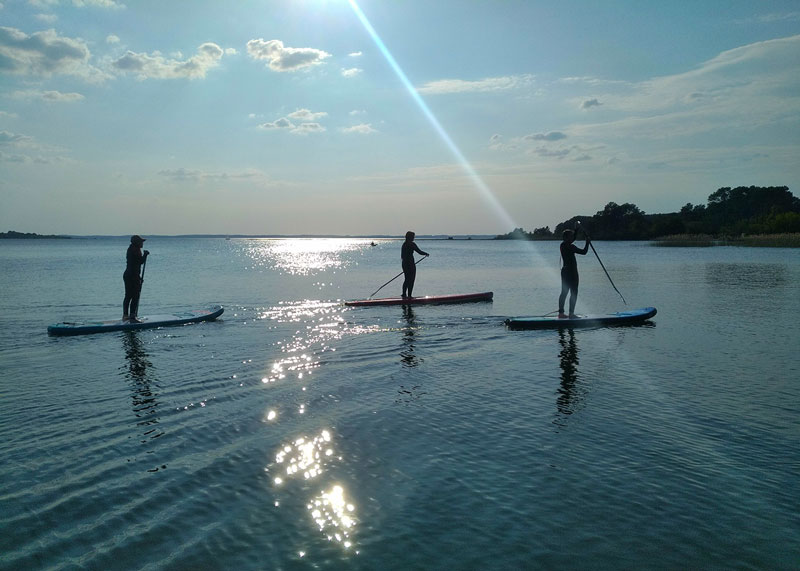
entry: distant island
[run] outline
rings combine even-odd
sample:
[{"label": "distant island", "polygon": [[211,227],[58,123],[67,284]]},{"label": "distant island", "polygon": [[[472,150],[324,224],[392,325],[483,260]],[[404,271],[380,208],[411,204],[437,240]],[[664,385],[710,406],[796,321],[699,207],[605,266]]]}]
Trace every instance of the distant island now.
[{"label": "distant island", "polygon": [[516,228],[507,234],[495,236],[495,240],[559,240],[566,229],[574,229],[579,224],[587,230],[594,240],[656,240],[665,245],[712,245],[721,241],[754,245],[799,247],[800,243],[800,199],[794,197],[787,187],[751,187],[724,187],[709,195],[706,205],[685,204],[678,212],[662,214],[647,214],[631,203],[619,204],[610,201],[604,209],[591,216],[575,216],[556,225],[553,231],[546,227],[527,232],[522,228]]},{"label": "distant island", "polygon": [[9,232],[0,233],[0,239],[69,239],[72,238],[68,236],[54,235],[41,235],[34,233],[24,233],[13,231],[7,231]]}]

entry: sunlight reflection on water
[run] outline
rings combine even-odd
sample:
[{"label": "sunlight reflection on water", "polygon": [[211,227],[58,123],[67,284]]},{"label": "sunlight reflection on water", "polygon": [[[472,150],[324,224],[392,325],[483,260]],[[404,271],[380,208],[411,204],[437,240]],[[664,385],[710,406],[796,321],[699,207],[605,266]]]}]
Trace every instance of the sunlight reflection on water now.
[{"label": "sunlight reflection on water", "polygon": [[[333,449],[332,436],[329,430],[323,429],[319,434],[311,438],[300,436],[293,441],[282,445],[276,453],[274,462],[266,468],[267,472],[278,472],[271,480],[276,487],[282,487],[289,484],[291,480],[300,479],[308,481],[318,478],[325,472],[328,462],[335,460],[342,461],[341,456],[336,456]],[[356,507],[347,497],[346,489],[339,483],[334,483],[327,489],[322,489],[307,501],[306,507],[313,521],[325,538],[329,541],[340,543],[347,550],[353,546],[352,532],[356,525]]]},{"label": "sunlight reflection on water", "polygon": [[346,268],[349,264],[341,254],[357,251],[369,246],[369,241],[358,239],[324,238],[292,238],[290,239],[256,239],[248,241],[245,251],[247,256],[258,266],[293,275],[306,275],[323,270]]}]

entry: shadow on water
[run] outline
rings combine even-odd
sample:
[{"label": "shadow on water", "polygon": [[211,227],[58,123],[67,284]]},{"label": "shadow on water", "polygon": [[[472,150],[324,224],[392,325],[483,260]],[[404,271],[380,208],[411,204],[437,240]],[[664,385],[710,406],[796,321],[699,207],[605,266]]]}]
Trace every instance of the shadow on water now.
[{"label": "shadow on water", "polygon": [[[153,440],[161,437],[164,433],[159,426],[157,392],[153,389],[157,387],[157,382],[149,371],[152,366],[138,333],[133,331],[123,333],[123,342],[127,364],[124,375],[129,381],[132,391],[132,410],[137,419],[136,425],[141,431],[140,442],[145,445],[152,444]],[[148,469],[148,472],[155,472],[166,468],[166,464],[162,466]],[[155,450],[149,449],[145,454],[153,454]]]},{"label": "shadow on water", "polygon": [[561,370],[561,382],[557,391],[558,395],[556,402],[557,414],[554,423],[559,426],[565,426],[567,418],[582,408],[585,395],[585,389],[582,385],[578,368],[579,362],[579,349],[573,329],[559,329],[559,362]]}]

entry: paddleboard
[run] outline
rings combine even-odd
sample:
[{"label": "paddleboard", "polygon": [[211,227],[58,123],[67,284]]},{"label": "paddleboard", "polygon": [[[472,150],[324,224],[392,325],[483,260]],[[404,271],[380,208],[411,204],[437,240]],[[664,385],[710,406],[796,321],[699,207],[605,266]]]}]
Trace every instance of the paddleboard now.
[{"label": "paddleboard", "polygon": [[221,306],[214,306],[207,309],[193,310],[171,314],[157,315],[139,317],[140,323],[133,323],[119,319],[115,320],[91,322],[64,322],[48,326],[49,335],[76,335],[116,331],[123,331],[181,325],[198,322],[214,320],[222,314],[224,310]]},{"label": "paddleboard", "polygon": [[429,296],[406,298],[398,297],[348,301],[344,304],[348,306],[361,307],[391,305],[411,305],[434,304],[447,304],[462,303],[484,301],[491,301],[493,297],[493,292],[446,295]]},{"label": "paddleboard", "polygon": [[555,315],[547,316],[519,317],[507,319],[505,323],[511,329],[545,329],[621,325],[642,323],[656,315],[657,311],[655,307],[648,307],[609,314],[584,315],[571,318],[564,318],[560,319]]}]

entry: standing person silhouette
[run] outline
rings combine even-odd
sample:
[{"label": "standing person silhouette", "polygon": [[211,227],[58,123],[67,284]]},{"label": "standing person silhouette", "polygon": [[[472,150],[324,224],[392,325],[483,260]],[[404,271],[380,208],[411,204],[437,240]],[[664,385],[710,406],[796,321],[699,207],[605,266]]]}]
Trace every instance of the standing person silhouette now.
[{"label": "standing person silhouette", "polygon": [[132,235],[126,254],[126,269],[123,275],[123,279],[125,286],[125,296],[123,302],[123,321],[138,322],[137,316],[139,299],[142,285],[142,279],[140,275],[141,266],[149,254],[147,250],[142,251],[142,247],[145,239],[138,235]]},{"label": "standing person silhouette", "polygon": [[[578,248],[574,243],[576,236],[575,231],[566,229],[563,233],[563,240],[560,246],[560,250],[562,262],[561,274],[562,288],[558,303],[558,318],[571,318],[576,317],[574,312],[578,294],[579,278],[575,254],[585,255],[588,251],[590,240],[588,234],[584,231],[586,241],[583,249]],[[569,315],[564,313],[564,305],[568,291],[570,295],[569,304]]]},{"label": "standing person silhouette", "polygon": [[424,256],[428,256],[429,254],[419,249],[414,241],[415,233],[409,230],[405,236],[405,241],[402,246],[401,253],[402,268],[404,275],[404,281],[402,287],[402,298],[411,298],[413,290],[416,274],[416,265],[413,253],[416,252]]}]

